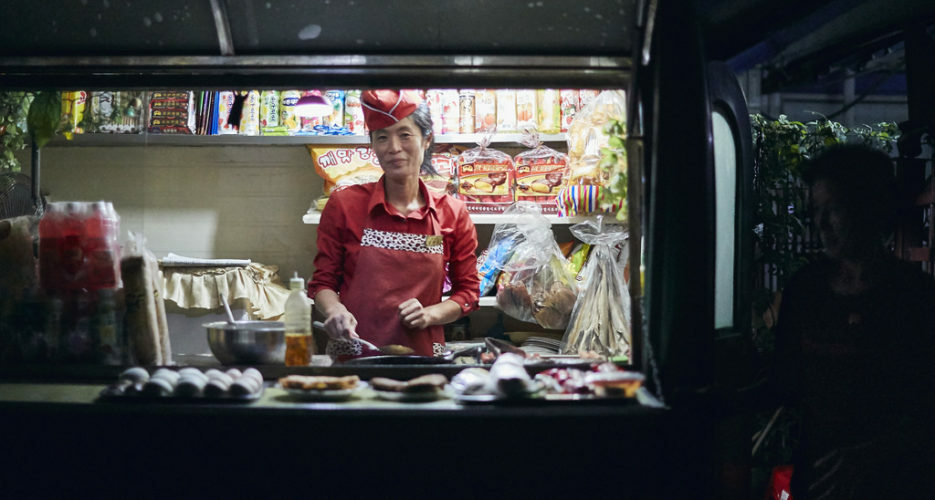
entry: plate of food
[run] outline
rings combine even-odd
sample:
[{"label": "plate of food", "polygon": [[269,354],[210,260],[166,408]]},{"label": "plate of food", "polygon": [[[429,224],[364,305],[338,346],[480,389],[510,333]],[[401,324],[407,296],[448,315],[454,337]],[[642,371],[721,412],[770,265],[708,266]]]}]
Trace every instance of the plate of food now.
[{"label": "plate of food", "polygon": [[338,377],[332,376],[316,376],[290,375],[279,379],[279,384],[290,396],[309,401],[342,401],[350,399],[368,386],[366,382],[361,381],[356,375]]},{"label": "plate of food", "polygon": [[438,400],[449,396],[447,389],[448,378],[440,374],[427,374],[407,381],[403,381],[382,377],[375,377],[370,380],[371,387],[379,398],[389,401],[408,402],[425,402]]}]

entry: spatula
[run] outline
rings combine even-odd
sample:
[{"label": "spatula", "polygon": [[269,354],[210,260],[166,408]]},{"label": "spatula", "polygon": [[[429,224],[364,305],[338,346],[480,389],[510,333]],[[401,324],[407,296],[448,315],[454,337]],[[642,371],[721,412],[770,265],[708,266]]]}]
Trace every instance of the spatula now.
[{"label": "spatula", "polygon": [[[382,354],[393,355],[410,355],[415,351],[411,348],[406,346],[396,344],[392,344],[379,347],[370,342],[358,337],[356,340],[365,346],[373,350],[381,352]],[[321,331],[325,331],[324,323],[320,321],[313,321],[313,327]]]}]

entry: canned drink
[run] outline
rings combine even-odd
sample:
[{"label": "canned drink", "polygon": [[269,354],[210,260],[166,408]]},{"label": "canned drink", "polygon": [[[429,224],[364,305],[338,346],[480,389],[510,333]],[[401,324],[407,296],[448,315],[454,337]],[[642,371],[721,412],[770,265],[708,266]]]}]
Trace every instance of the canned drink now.
[{"label": "canned drink", "polygon": [[324,93],[326,97],[332,105],[332,112],[330,116],[325,117],[325,125],[336,127],[343,127],[345,124],[345,114],[344,110],[345,102],[345,92],[342,90],[326,90]]},{"label": "canned drink", "polygon": [[240,135],[245,135],[254,136],[259,135],[260,127],[259,123],[260,119],[260,93],[256,90],[251,90],[246,93],[246,97],[243,103],[242,114],[239,131]]},{"label": "canned drink", "polygon": [[474,133],[475,129],[475,94],[473,90],[462,90],[459,95],[459,132],[463,134],[466,133]]},{"label": "canned drink", "polygon": [[475,94],[475,132],[493,132],[496,128],[497,123],[496,110],[496,94],[494,90],[478,90]]}]

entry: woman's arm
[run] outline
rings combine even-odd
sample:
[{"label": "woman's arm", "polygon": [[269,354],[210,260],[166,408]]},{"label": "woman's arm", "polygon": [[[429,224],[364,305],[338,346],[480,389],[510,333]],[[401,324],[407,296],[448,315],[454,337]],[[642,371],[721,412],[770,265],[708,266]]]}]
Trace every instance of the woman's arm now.
[{"label": "woman's arm", "polygon": [[338,294],[332,290],[328,289],[320,289],[315,296],[315,306],[325,318],[324,325],[326,331],[331,338],[340,339],[359,338],[356,332],[357,320],[346,308],[340,301]]}]

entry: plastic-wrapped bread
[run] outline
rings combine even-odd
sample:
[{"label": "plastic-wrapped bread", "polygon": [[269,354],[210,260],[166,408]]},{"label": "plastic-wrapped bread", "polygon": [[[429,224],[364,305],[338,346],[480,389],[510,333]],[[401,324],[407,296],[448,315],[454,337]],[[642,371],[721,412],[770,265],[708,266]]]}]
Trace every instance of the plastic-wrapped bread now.
[{"label": "plastic-wrapped bread", "polygon": [[149,277],[152,284],[153,293],[152,298],[155,308],[159,346],[162,363],[166,365],[172,364],[172,359],[170,339],[165,309],[164,297],[165,297],[164,281],[156,259],[150,254],[146,253],[144,256]]}]

